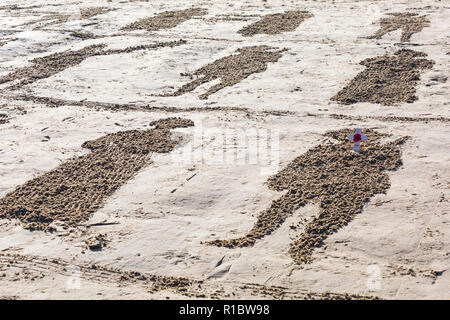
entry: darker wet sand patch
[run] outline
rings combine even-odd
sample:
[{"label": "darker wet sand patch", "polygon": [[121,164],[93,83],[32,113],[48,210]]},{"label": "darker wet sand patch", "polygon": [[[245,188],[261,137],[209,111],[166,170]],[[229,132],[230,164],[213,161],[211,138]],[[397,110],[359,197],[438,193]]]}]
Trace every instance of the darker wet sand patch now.
[{"label": "darker wet sand patch", "polygon": [[380,22],[380,29],[373,35],[369,38],[381,39],[385,35],[389,33],[400,29],[402,30],[401,41],[404,42],[409,42],[412,35],[422,31],[422,29],[430,25],[430,21],[424,16],[419,16],[415,13],[389,13],[390,17],[382,18]]},{"label": "darker wet sand patch", "polygon": [[241,35],[249,37],[258,34],[266,34],[273,35],[285,32],[291,32],[295,30],[302,22],[309,18],[313,16],[311,13],[304,11],[288,11],[284,13],[271,14],[263,16],[260,20],[245,27],[238,31]]},{"label": "darker wet sand patch", "polygon": [[392,105],[405,102],[412,103],[418,99],[415,95],[417,82],[419,81],[421,72],[433,67],[434,61],[424,59],[428,54],[408,49],[402,49],[397,51],[392,55],[387,55],[366,59],[359,63],[367,68],[354,78],[340,91],[330,99],[343,104],[348,105],[360,102],[367,102],[385,105]]},{"label": "darker wet sand patch", "polygon": [[194,126],[191,120],[178,118],[161,120],[151,123],[157,127],[149,130],[129,130],[106,135],[97,139],[84,142],[81,147],[91,150],[88,154],[65,162],[54,169],[20,186],[0,200],[0,218],[20,220],[26,229],[51,231],[55,228],[50,226],[53,222],[58,221],[66,227],[75,227],[88,220],[93,213],[103,206],[104,202],[119,188],[128,181],[133,178],[136,173],[151,162],[151,153],[169,153],[179,142],[172,140],[170,128]]},{"label": "darker wet sand patch", "polygon": [[254,226],[245,236],[235,239],[210,241],[205,244],[231,248],[253,246],[257,240],[272,233],[280,227],[283,222],[297,210],[309,202],[318,203],[319,207],[319,215],[307,224],[299,238],[291,244],[289,252],[293,260],[299,264],[311,262],[314,249],[320,246],[327,237],[352,221],[356,214],[361,213],[364,206],[375,194],[385,193],[390,187],[389,178],[386,171],[398,169],[402,165],[400,147],[408,138],[404,137],[381,145],[379,141],[384,135],[371,130],[367,130],[368,142],[363,144],[361,151],[357,153],[353,152],[347,136],[353,131],[351,129],[327,132],[327,136],[339,142],[335,143],[322,144],[309,150],[304,154],[298,157],[277,174],[268,179],[268,187],[273,190],[286,192],[282,197],[273,201],[270,207],[260,213]]},{"label": "darker wet sand patch", "polygon": [[172,47],[184,44],[187,42],[183,40],[176,40],[178,41],[164,42],[160,42],[155,44],[134,46],[128,47],[124,49],[105,49],[107,44],[101,44],[91,45],[78,50],[67,50],[62,52],[58,52],[50,55],[33,59],[30,66],[20,68],[0,78],[0,84],[1,84],[13,81],[20,81],[8,88],[13,89],[17,89],[21,87],[35,82],[42,79],[50,77],[71,67],[78,65],[87,58],[95,56],[128,53],[135,51],[142,50],[155,49],[163,47]]},{"label": "darker wet sand patch", "polygon": [[165,96],[178,96],[194,90],[201,85],[217,79],[221,79],[221,82],[211,87],[204,93],[199,96],[200,99],[206,99],[211,95],[228,86],[232,86],[242,81],[254,73],[260,73],[266,71],[268,63],[276,63],[281,57],[283,52],[287,50],[261,45],[241,48],[236,51],[237,54],[231,55],[217,60],[195,71],[191,74],[185,74],[191,78],[196,77],[198,78],[184,85],[179,89],[173,93],[162,95]]},{"label": "darker wet sand patch", "polygon": [[174,11],[167,11],[159,13],[157,15],[139,20],[124,27],[120,30],[126,31],[141,30],[153,31],[157,31],[163,29],[168,29],[173,28],[186,21],[198,16],[202,16],[207,13],[207,9],[197,8],[189,8],[189,9]]}]

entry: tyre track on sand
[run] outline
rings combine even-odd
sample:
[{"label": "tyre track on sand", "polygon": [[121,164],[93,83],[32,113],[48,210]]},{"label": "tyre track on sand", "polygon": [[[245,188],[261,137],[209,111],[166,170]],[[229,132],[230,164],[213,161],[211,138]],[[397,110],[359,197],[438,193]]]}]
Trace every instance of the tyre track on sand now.
[{"label": "tyre track on sand", "polygon": [[225,282],[207,282],[180,277],[163,276],[122,269],[90,263],[83,263],[71,262],[56,258],[0,252],[0,281],[13,281],[24,280],[35,281],[50,276],[58,275],[68,277],[74,276],[74,270],[81,279],[104,285],[128,286],[135,285],[145,288],[150,293],[155,293],[166,290],[188,297],[214,299],[222,299],[244,294],[272,299],[303,299],[322,300],[377,299],[376,297],[342,293],[318,292],[312,292],[305,290],[294,290],[279,286],[270,286],[253,283]]},{"label": "tyre track on sand", "polygon": [[43,57],[39,57],[31,60],[31,66],[22,67],[15,70],[4,76],[0,77],[0,84],[2,84],[14,81],[18,81],[18,83],[12,85],[7,89],[19,89],[25,85],[30,84],[42,79],[48,78],[69,68],[80,64],[86,59],[90,57],[105,55],[109,55],[127,53],[140,50],[155,49],[163,47],[172,47],[181,45],[187,42],[183,40],[176,40],[178,41],[162,42],[158,42],[154,44],[146,45],[133,46],[122,49],[104,49],[108,46],[105,44],[98,44],[87,46],[79,50],[68,50],[51,54]]},{"label": "tyre track on sand", "polygon": [[200,8],[189,8],[189,9],[173,11],[167,11],[159,13],[152,17],[142,19],[130,24],[126,26],[121,29],[123,31],[143,30],[152,31],[156,31],[164,29],[170,29],[175,27],[182,23],[191,19],[195,17],[206,15],[208,10]]},{"label": "tyre track on sand", "polygon": [[412,35],[415,33],[421,32],[423,28],[430,26],[430,21],[424,16],[419,16],[415,13],[389,13],[390,17],[382,18],[380,22],[380,29],[373,35],[368,38],[375,39],[381,39],[385,35],[396,30],[400,29],[402,30],[401,41],[404,42],[409,42]]},{"label": "tyre track on sand", "polygon": [[65,261],[61,259],[41,257],[37,256],[16,254],[0,253],[0,272],[3,272],[3,278],[12,277],[12,280],[29,279],[37,279],[54,274],[70,277],[75,273],[70,270],[76,268],[81,279],[103,284],[115,284],[121,286],[135,284],[144,286],[151,294],[162,290],[168,290],[185,295],[194,296],[201,294],[196,288],[203,282],[180,277],[170,277],[139,273],[141,272],[123,270],[115,268],[102,266],[95,264],[82,264]]},{"label": "tyre track on sand", "polygon": [[416,85],[420,79],[420,75],[422,71],[432,68],[435,63],[434,61],[425,59],[428,54],[408,49],[402,49],[397,51],[391,56],[387,55],[366,59],[359,63],[367,68],[354,78],[341,90],[334,96],[330,99],[345,105],[354,104],[358,102],[367,102],[385,105],[393,105],[404,102],[411,103],[419,99],[415,96],[416,90]]}]

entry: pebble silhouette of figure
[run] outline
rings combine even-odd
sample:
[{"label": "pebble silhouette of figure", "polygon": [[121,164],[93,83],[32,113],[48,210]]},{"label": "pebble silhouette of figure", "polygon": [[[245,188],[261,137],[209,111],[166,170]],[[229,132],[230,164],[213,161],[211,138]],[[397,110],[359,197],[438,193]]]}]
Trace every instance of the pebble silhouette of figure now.
[{"label": "pebble silhouette of figure", "polygon": [[365,102],[376,103],[384,105],[393,105],[405,102],[412,103],[418,99],[415,93],[422,72],[433,68],[435,62],[426,58],[428,54],[408,49],[400,49],[393,53],[363,60],[359,64],[367,67],[358,74],[334,96],[330,100],[347,105],[354,104],[358,102]]},{"label": "pebble silhouette of figure", "polygon": [[206,244],[232,248],[253,246],[257,240],[270,234],[280,227],[282,223],[298,209],[309,202],[313,202],[319,204],[319,214],[304,226],[303,232],[290,246],[289,252],[294,261],[300,264],[311,262],[313,250],[322,244],[329,235],[337,231],[352,220],[354,216],[362,211],[364,205],[375,194],[385,193],[390,186],[389,178],[386,171],[398,169],[401,165],[401,151],[399,146],[405,142],[408,137],[403,137],[391,142],[382,144],[378,142],[384,135],[371,130],[365,130],[369,137],[364,149],[358,153],[353,152],[351,144],[348,140],[348,135],[354,132],[350,129],[328,132],[326,136],[339,142],[320,145],[309,150],[304,154],[298,157],[278,173],[268,179],[268,187],[277,191],[287,190],[285,194],[278,199],[273,201],[270,207],[260,213],[253,228],[243,237],[227,240],[215,240],[206,242]]},{"label": "pebble silhouette of figure", "polygon": [[25,85],[31,84],[39,80],[51,77],[71,67],[80,65],[86,58],[103,55],[111,55],[125,53],[129,53],[134,51],[152,49],[157,49],[161,47],[173,47],[187,43],[183,40],[178,40],[169,42],[161,42],[153,44],[133,46],[122,49],[107,49],[107,44],[98,44],[90,45],[78,50],[69,50],[53,53],[49,55],[32,59],[29,66],[20,67],[13,71],[5,75],[0,77],[0,84],[16,81],[18,82],[8,87],[11,89],[17,89]]},{"label": "pebble silhouette of figure", "polygon": [[421,32],[423,28],[429,26],[430,21],[424,16],[419,16],[415,13],[389,13],[390,17],[382,18],[380,22],[380,29],[372,36],[369,38],[381,39],[385,35],[389,33],[400,29],[402,30],[401,41],[404,42],[409,42],[412,35],[415,33]]},{"label": "pebble silhouette of figure", "polygon": [[27,229],[52,231],[51,222],[59,221],[68,226],[75,226],[89,219],[92,213],[99,209],[113,192],[132,178],[138,171],[151,162],[151,152],[166,153],[174,149],[178,142],[172,139],[170,128],[194,126],[192,120],[179,118],[167,118],[149,123],[156,128],[147,130],[135,130],[123,131],[106,135],[97,139],[84,142],[81,146],[90,150],[91,152],[63,163],[56,168],[23,184],[0,200],[0,218],[19,219]]},{"label": "pebble silhouette of figure", "polygon": [[198,97],[201,99],[206,99],[211,95],[228,86],[232,86],[240,82],[254,73],[258,73],[266,71],[268,62],[277,62],[282,55],[285,49],[279,50],[274,50],[275,48],[263,45],[259,46],[245,47],[237,50],[237,54],[225,57],[217,60],[193,72],[193,76],[198,76],[198,78],[184,85],[175,92],[164,96],[178,96],[194,90],[201,85],[220,78],[221,82],[211,87],[203,94]]}]

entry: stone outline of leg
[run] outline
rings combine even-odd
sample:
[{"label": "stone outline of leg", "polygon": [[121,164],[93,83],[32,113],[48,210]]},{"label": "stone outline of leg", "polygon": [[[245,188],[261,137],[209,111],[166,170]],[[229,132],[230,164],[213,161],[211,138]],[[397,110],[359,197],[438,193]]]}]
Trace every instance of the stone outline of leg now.
[{"label": "stone outline of leg", "polygon": [[[299,202],[294,205],[290,205],[284,208],[280,208],[280,206],[285,200],[287,204],[295,203],[296,194],[295,196],[288,193],[278,199],[273,201],[270,207],[260,212],[254,225],[251,230],[241,237],[225,240],[213,240],[204,242],[203,244],[232,248],[239,247],[250,247],[254,245],[257,240],[269,235],[280,227],[285,221],[291,215],[299,208],[305,204],[303,201]],[[288,199],[292,197],[292,202]]]},{"label": "stone outline of leg", "polygon": [[194,91],[196,88],[202,85],[211,81],[211,79],[209,79],[205,76],[203,76],[196,79],[185,84],[180,88],[174,92],[172,93],[165,94],[161,94],[161,96],[166,97],[176,96],[180,96],[186,93]]}]

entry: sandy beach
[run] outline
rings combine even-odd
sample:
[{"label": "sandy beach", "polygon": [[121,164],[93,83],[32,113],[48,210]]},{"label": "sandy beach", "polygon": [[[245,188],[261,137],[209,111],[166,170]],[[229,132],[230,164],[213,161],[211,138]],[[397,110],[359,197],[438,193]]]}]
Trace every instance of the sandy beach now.
[{"label": "sandy beach", "polygon": [[[280,1],[209,1],[3,0],[0,5],[0,254],[0,299],[450,299],[450,95],[448,78],[450,71],[450,6],[443,1]],[[358,127],[367,138],[356,153],[348,137]]]}]

